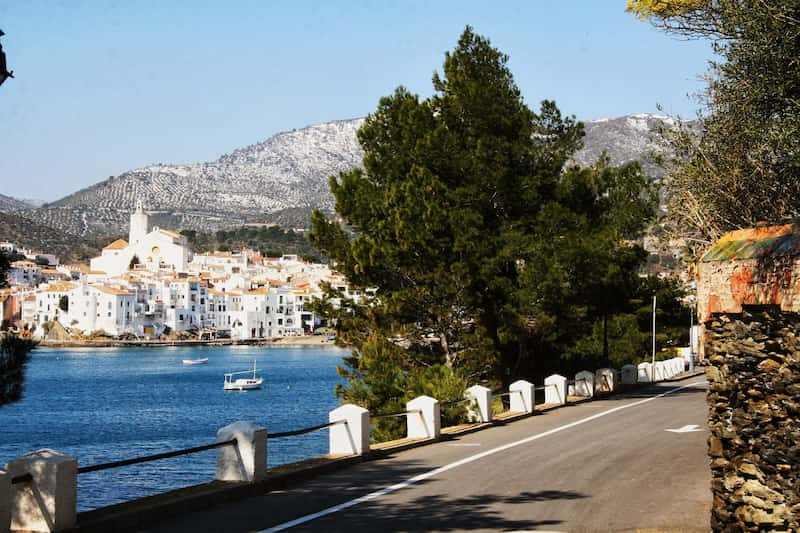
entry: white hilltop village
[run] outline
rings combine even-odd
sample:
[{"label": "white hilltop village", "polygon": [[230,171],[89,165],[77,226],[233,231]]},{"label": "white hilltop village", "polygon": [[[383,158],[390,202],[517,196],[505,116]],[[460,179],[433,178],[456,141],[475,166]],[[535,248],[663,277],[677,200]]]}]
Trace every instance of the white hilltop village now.
[{"label": "white hilltop village", "polygon": [[13,262],[8,273],[9,288],[0,289],[0,312],[4,325],[36,338],[57,341],[83,340],[110,337],[129,340],[229,339],[238,340],[263,340],[311,334],[322,323],[306,306],[311,300],[321,297],[323,281],[343,290],[346,295],[358,299],[360,291],[351,291],[344,277],[326,265],[299,260],[294,254],[271,259],[251,250],[194,254],[180,233],[151,226],[140,201],[135,209],[131,216],[128,242],[121,238],[104,247],[100,256],[91,259],[89,267],[61,265],[53,254],[35,254],[16,248],[12,242],[0,243],[3,251],[26,255],[27,259]]}]

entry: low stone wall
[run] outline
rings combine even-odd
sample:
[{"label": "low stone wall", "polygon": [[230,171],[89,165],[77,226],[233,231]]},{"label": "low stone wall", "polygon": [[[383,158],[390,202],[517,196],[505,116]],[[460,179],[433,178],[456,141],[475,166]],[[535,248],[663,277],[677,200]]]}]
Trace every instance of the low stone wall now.
[{"label": "low stone wall", "polygon": [[713,504],[711,522],[713,531],[729,532],[748,531],[800,531],[800,314],[784,313],[776,308],[745,308],[741,314],[715,314],[706,325],[706,354],[710,365],[706,372],[709,382],[709,453],[711,457]]}]

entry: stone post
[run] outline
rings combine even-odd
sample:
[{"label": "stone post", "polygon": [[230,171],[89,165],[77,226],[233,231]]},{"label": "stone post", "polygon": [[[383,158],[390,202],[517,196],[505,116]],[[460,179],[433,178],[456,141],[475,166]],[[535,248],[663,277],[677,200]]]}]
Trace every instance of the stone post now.
[{"label": "stone post", "polygon": [[563,376],[556,374],[547,377],[544,381],[545,389],[545,403],[550,404],[557,404],[562,405],[566,403],[567,383],[568,379]]},{"label": "stone post", "polygon": [[594,382],[595,374],[589,371],[580,371],[575,376],[575,391],[577,396],[587,397],[591,398],[594,394]]},{"label": "stone post", "polygon": [[267,464],[267,430],[252,422],[244,421],[238,421],[219,429],[216,436],[217,442],[227,441],[236,438],[236,444],[217,448],[216,480],[223,481],[252,482],[261,480],[266,476]]},{"label": "stone post", "polygon": [[510,410],[514,412],[530,413],[534,413],[534,392],[535,388],[533,384],[524,380],[518,380],[509,385],[510,401]]},{"label": "stone post", "polygon": [[675,370],[674,362],[671,360],[666,360],[668,361],[664,361],[664,373],[665,379],[667,379],[671,378],[674,374],[674,368]]},{"label": "stone post", "polygon": [[616,387],[616,373],[614,369],[608,368],[600,368],[595,373],[595,392],[604,392],[611,393]]},{"label": "stone post", "polygon": [[657,361],[655,364],[655,369],[654,373],[655,377],[654,381],[662,381],[666,379],[665,370],[665,363],[662,361]]},{"label": "stone post", "polygon": [[39,449],[12,460],[7,464],[7,475],[12,478],[28,473],[32,474],[32,481],[11,485],[11,530],[54,532],[72,528],[76,522],[77,486],[77,459],[49,449]]},{"label": "stone post", "polygon": [[330,454],[339,455],[362,455],[370,450],[370,418],[368,410],[354,404],[345,404],[329,413],[329,422],[345,421],[329,427],[329,436]]},{"label": "stone post", "polygon": [[9,531],[11,518],[11,476],[4,470],[0,469],[0,533],[8,533]]},{"label": "stone post", "polygon": [[491,399],[491,390],[481,385],[474,385],[466,390],[466,397],[474,400],[474,406],[472,403],[468,408],[468,418],[474,422],[490,422],[492,418]]},{"label": "stone post", "polygon": [[637,381],[640,383],[647,383],[651,382],[651,363],[643,362],[638,365],[638,372]]},{"label": "stone post", "polygon": [[623,385],[631,385],[637,383],[638,372],[637,367],[631,364],[627,364],[622,367],[621,381]]},{"label": "stone post", "polygon": [[407,434],[408,438],[418,439],[423,438],[439,438],[441,433],[440,410],[440,405],[438,400],[428,396],[420,396],[406,403],[407,416]]}]

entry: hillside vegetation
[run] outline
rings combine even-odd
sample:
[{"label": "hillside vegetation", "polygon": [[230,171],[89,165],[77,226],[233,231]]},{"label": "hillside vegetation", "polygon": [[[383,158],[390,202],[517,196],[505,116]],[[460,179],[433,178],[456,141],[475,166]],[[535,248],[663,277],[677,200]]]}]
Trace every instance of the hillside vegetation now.
[{"label": "hillside vegetation", "polygon": [[269,257],[277,257],[288,254],[295,254],[303,258],[316,261],[320,260],[320,255],[307,240],[304,233],[281,229],[276,226],[243,226],[238,228],[229,230],[222,230],[212,233],[204,233],[188,230],[182,232],[192,248],[197,253],[220,251],[238,251],[244,248],[249,248],[259,251],[263,255]]}]

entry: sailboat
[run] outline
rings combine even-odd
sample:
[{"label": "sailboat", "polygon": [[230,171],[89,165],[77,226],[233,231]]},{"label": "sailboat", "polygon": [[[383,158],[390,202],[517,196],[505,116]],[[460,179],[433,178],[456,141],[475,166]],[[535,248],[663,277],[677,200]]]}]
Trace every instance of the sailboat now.
[{"label": "sailboat", "polygon": [[254,360],[252,373],[252,377],[242,377],[234,379],[233,376],[245,374],[251,375],[251,371],[241,371],[224,374],[224,390],[237,390],[241,391],[246,390],[259,389],[263,382],[263,378],[257,375],[256,360]]}]

